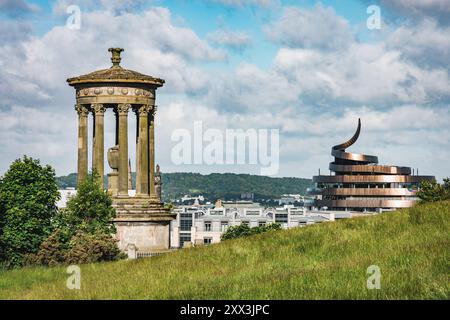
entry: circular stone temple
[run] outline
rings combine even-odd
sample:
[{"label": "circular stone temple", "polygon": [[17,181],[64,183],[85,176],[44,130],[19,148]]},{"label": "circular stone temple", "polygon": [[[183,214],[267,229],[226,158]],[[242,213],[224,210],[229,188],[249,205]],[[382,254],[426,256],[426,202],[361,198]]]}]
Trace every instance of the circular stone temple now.
[{"label": "circular stone temple", "polygon": [[[104,169],[104,114],[109,110],[114,111],[116,128],[115,135],[115,145],[109,148],[107,158],[112,171],[108,175],[108,192],[113,198],[113,204],[117,214],[115,222],[120,247],[125,250],[127,246],[132,245],[140,251],[154,251],[169,249],[169,222],[176,217],[167,211],[161,201],[160,186],[160,178],[155,173],[154,123],[156,110],[155,101],[155,93],[157,88],[163,86],[165,80],[120,67],[122,48],[110,48],[112,65],[109,69],[98,70],[88,74],[67,79],[68,84],[76,89],[76,104],[75,109],[78,114],[78,185],[88,175],[88,117],[91,113],[93,117],[92,144],[92,167],[99,174],[99,178],[103,183]],[[128,117],[134,111],[137,123],[136,138],[136,195],[132,197],[128,193],[129,188],[128,137]]]},{"label": "circular stone temple", "polygon": [[[361,121],[359,118],[356,132],[348,141],[332,147],[331,151],[334,161],[329,164],[330,175],[321,175],[312,177],[316,187],[308,193],[318,196],[314,204],[319,207],[326,207],[331,210],[377,211],[408,207],[412,206],[416,200],[416,193],[422,181],[435,179],[434,176],[427,176],[411,175],[411,168],[385,165],[378,165],[378,157],[370,155],[350,153],[345,150],[356,142],[359,136],[361,128]],[[336,173],[331,176],[331,172]]]}]

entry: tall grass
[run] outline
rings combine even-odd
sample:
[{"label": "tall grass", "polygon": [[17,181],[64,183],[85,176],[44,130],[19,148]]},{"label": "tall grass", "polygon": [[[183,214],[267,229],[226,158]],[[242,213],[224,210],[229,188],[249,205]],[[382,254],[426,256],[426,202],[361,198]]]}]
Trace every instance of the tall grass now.
[{"label": "tall grass", "polygon": [[[144,259],[85,265],[81,265],[81,290],[66,289],[66,268],[30,268],[0,272],[0,298],[7,299],[239,299],[450,299],[450,264],[449,259],[450,237],[450,201],[432,204],[424,204],[408,209],[366,217],[343,220],[287,230],[273,231],[245,238],[226,241],[216,245],[186,249],[161,256]],[[381,273],[381,289],[367,289],[367,268],[372,265],[380,266]]]}]

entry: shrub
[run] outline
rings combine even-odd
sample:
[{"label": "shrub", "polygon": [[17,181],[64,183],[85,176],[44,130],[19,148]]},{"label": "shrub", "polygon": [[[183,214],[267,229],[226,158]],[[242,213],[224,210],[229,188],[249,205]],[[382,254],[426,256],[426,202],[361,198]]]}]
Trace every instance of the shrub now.
[{"label": "shrub", "polygon": [[33,265],[54,266],[64,264],[77,264],[90,263],[104,261],[112,261],[125,258],[125,254],[120,251],[117,246],[117,241],[109,234],[98,232],[91,234],[79,231],[71,238],[69,243],[64,243],[62,234],[60,230],[56,230],[42,243],[40,249],[37,254],[30,254],[25,258],[25,263],[29,265]]},{"label": "shrub", "polygon": [[50,266],[56,264],[76,264],[89,263],[103,261],[112,261],[124,257],[117,246],[117,242],[112,235],[115,231],[113,220],[115,216],[115,210],[112,206],[112,200],[108,194],[102,188],[98,174],[94,171],[93,173],[84,179],[77,190],[77,194],[68,200],[66,209],[60,211],[53,219],[53,226],[56,231],[45,241],[44,241],[38,254],[34,256],[30,256],[30,262]]},{"label": "shrub", "polygon": [[272,223],[267,225],[258,227],[251,228],[246,224],[241,224],[236,226],[232,226],[230,227],[222,234],[221,239],[224,240],[234,239],[247,236],[261,233],[273,230],[277,230],[281,229],[281,225],[278,223]]},{"label": "shrub", "polygon": [[43,241],[37,254],[29,254],[25,260],[25,264],[30,265],[34,265],[55,266],[61,264],[65,262],[65,256],[66,246],[62,240],[61,231],[56,229],[46,240]]},{"label": "shrub", "polygon": [[76,195],[69,199],[66,209],[61,210],[52,218],[52,225],[53,233],[42,242],[37,253],[28,254],[26,258],[26,263],[48,266],[52,266],[62,264],[77,264],[116,260],[124,257],[117,245],[117,242],[112,235],[115,231],[113,220],[115,213],[111,199],[101,186],[96,171],[81,182]]},{"label": "shrub", "polygon": [[112,261],[124,258],[125,254],[121,252],[117,245],[117,241],[109,234],[98,232],[92,234],[81,232],[79,232],[71,239],[70,248],[67,252],[65,262],[68,264],[77,264],[98,262],[105,261]]}]

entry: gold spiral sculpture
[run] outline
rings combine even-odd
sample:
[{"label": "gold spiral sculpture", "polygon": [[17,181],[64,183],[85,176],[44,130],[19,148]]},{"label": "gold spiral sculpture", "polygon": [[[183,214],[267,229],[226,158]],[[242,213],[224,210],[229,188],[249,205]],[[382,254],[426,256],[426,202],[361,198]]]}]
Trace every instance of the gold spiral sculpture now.
[{"label": "gold spiral sculpture", "polygon": [[333,210],[379,211],[412,206],[416,200],[416,192],[423,180],[434,180],[434,176],[425,176],[411,175],[411,168],[405,167],[382,165],[378,165],[378,156],[352,153],[345,151],[356,142],[361,132],[361,121],[359,118],[356,131],[352,137],[343,143],[333,146],[331,150],[334,161],[329,164],[330,175],[321,175],[312,177],[316,187],[309,193],[318,196],[314,203],[318,207],[326,207]]}]

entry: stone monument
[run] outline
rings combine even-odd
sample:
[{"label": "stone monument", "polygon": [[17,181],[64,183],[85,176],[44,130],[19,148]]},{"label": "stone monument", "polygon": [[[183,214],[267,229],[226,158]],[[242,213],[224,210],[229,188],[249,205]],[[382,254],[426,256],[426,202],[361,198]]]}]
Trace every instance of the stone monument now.
[{"label": "stone monument", "polygon": [[[177,216],[165,209],[160,197],[160,191],[156,192],[155,171],[154,125],[156,108],[155,103],[155,97],[156,89],[164,85],[164,80],[126,69],[120,66],[122,48],[110,48],[112,65],[109,69],[98,70],[88,74],[67,79],[68,84],[74,87],[76,92],[76,104],[75,108],[78,114],[78,184],[88,175],[88,115],[93,114],[92,146],[92,168],[96,170],[102,180],[104,175],[104,114],[110,108],[115,114],[115,145],[108,149],[107,159],[112,171],[108,173],[108,193],[112,196],[117,215],[114,221],[120,248],[125,251],[132,246],[140,252],[149,252],[160,251],[169,249],[169,223]],[[134,197],[129,196],[128,143],[128,116],[131,110],[135,112],[137,124],[136,137],[136,193]]]},{"label": "stone monument", "polygon": [[157,163],[156,167],[155,178],[155,191],[158,198],[161,202],[162,196],[162,179],[159,165]]}]

